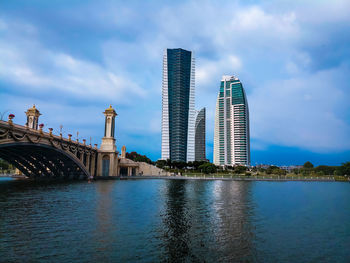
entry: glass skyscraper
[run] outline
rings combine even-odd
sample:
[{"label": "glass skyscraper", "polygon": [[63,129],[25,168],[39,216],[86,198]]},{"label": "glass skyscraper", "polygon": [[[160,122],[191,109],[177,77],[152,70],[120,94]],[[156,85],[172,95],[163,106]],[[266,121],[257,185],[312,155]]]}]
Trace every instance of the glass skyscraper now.
[{"label": "glass skyscraper", "polygon": [[241,165],[250,166],[250,143],[249,120],[249,112],[247,98],[243,86],[239,79],[233,76],[223,76],[220,86],[220,90],[217,99],[215,116],[214,145],[214,165]]},{"label": "glass skyscraper", "polygon": [[195,99],[195,60],[192,52],[179,48],[177,49],[166,49],[164,53],[163,62],[162,104],[162,148],[161,159],[165,160],[170,159],[174,161],[194,161],[195,157]]},{"label": "glass skyscraper", "polygon": [[206,146],[206,142],[205,138],[206,130],[206,110],[207,109],[203,108],[201,110],[197,112],[197,114],[195,124],[195,161],[206,161],[206,150],[205,152]]}]

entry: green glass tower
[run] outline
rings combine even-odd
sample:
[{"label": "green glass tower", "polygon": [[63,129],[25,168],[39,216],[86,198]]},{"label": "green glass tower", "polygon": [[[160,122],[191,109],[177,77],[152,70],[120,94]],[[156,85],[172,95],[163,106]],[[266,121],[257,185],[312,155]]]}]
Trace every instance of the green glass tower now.
[{"label": "green glass tower", "polygon": [[215,116],[214,145],[214,164],[223,166],[224,165],[241,165],[250,166],[250,143],[249,120],[249,111],[247,99],[243,86],[239,79],[233,76],[223,76],[220,85],[220,90],[217,99]]}]

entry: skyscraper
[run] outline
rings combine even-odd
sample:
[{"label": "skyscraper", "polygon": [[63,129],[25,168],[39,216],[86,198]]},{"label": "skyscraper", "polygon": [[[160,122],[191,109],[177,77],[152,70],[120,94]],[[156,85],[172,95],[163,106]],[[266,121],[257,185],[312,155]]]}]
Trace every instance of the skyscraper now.
[{"label": "skyscraper", "polygon": [[205,149],[206,145],[205,137],[206,129],[206,110],[207,109],[203,108],[201,110],[197,112],[195,124],[195,161],[205,161],[206,159],[206,153]]},{"label": "skyscraper", "polygon": [[219,165],[250,165],[250,144],[249,121],[249,112],[247,98],[242,84],[239,79],[233,76],[223,76],[220,87],[217,99],[215,117],[214,144],[214,164]]},{"label": "skyscraper", "polygon": [[162,150],[161,159],[165,160],[170,159],[174,161],[194,161],[195,155],[194,149],[195,145],[195,61],[193,53],[179,48],[177,49],[166,49],[164,53],[163,62],[162,104]]}]

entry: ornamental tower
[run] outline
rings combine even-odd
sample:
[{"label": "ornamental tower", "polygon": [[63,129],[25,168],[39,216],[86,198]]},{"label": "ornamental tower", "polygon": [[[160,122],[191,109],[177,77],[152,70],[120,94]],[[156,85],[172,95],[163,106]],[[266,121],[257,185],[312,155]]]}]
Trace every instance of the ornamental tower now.
[{"label": "ornamental tower", "polygon": [[106,109],[103,113],[105,116],[105,123],[104,136],[102,139],[102,141],[100,149],[103,151],[107,151],[114,152],[116,151],[116,147],[115,143],[116,141],[114,135],[115,137],[115,118],[117,114],[110,104],[110,107]]},{"label": "ornamental tower", "polygon": [[250,143],[249,120],[249,112],[246,94],[239,79],[233,76],[223,76],[220,87],[217,99],[215,117],[214,144],[214,156],[213,161],[215,165],[241,165],[250,166]]},{"label": "ornamental tower", "polygon": [[27,112],[25,112],[27,116],[27,122],[26,124],[29,128],[37,130],[38,128],[38,124],[39,116],[41,115],[38,109],[37,110],[34,104],[33,107],[28,109]]}]

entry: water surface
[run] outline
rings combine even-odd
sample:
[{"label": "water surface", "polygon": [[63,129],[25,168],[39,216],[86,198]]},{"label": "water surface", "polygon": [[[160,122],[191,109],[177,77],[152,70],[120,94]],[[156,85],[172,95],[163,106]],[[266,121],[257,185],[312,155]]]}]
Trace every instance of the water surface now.
[{"label": "water surface", "polygon": [[84,181],[59,183],[29,182],[0,178],[0,262],[69,262],[73,261],[86,262],[350,262],[350,183],[322,182],[203,181],[197,180],[142,180],[98,181],[90,184]]}]

